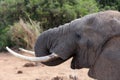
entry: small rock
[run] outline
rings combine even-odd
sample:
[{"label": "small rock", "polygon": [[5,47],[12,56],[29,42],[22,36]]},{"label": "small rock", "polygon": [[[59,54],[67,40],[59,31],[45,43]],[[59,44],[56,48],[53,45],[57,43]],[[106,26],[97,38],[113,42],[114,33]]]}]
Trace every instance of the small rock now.
[{"label": "small rock", "polygon": [[22,66],[25,67],[32,67],[37,66],[33,63],[26,63]]},{"label": "small rock", "polygon": [[18,73],[16,74],[22,74],[24,72],[20,70],[16,72]]}]

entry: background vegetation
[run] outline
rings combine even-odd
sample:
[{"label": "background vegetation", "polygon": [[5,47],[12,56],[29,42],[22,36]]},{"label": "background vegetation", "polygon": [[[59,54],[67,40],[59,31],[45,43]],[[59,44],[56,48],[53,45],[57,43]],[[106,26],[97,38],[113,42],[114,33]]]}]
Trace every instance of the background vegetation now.
[{"label": "background vegetation", "polygon": [[118,0],[0,0],[0,51],[3,50],[4,50],[5,46],[9,46],[13,47],[13,45],[27,48],[32,49],[34,45],[34,43],[38,35],[43,31],[56,26],[61,25],[70,21],[74,19],[79,18],[85,15],[103,10],[113,9],[116,10],[120,10],[120,1]]}]

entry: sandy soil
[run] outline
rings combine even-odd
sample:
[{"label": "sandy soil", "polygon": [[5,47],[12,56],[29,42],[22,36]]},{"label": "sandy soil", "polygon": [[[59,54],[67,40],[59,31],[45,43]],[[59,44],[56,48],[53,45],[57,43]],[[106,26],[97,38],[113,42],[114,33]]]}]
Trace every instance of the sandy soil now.
[{"label": "sandy soil", "polygon": [[33,63],[30,67],[29,64],[27,68],[26,65],[25,67],[26,63],[31,63],[31,62],[19,59],[7,53],[0,53],[0,80],[94,80],[90,78],[87,75],[88,69],[74,70],[70,69],[70,60],[58,66],[53,67],[49,67],[41,64],[39,66],[35,66]]}]

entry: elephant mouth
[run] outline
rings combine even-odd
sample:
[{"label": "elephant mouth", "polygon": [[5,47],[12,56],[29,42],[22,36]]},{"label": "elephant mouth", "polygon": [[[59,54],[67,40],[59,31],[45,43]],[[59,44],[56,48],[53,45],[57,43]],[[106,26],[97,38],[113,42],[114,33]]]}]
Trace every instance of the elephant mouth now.
[{"label": "elephant mouth", "polygon": [[55,66],[60,64],[66,61],[67,60],[60,59],[62,58],[57,58],[57,59],[46,62],[41,62],[44,64],[48,66]]}]

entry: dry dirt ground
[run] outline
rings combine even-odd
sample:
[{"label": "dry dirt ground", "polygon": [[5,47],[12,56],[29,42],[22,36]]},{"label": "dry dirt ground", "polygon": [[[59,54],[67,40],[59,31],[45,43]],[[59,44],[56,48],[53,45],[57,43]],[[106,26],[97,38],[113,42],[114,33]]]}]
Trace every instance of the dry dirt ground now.
[{"label": "dry dirt ground", "polygon": [[94,80],[90,78],[87,75],[88,69],[74,70],[70,69],[70,60],[58,66],[53,67],[49,67],[41,64],[38,66],[33,65],[35,64],[29,64],[32,63],[24,60],[22,60],[17,58],[7,53],[0,53],[0,80]]}]

